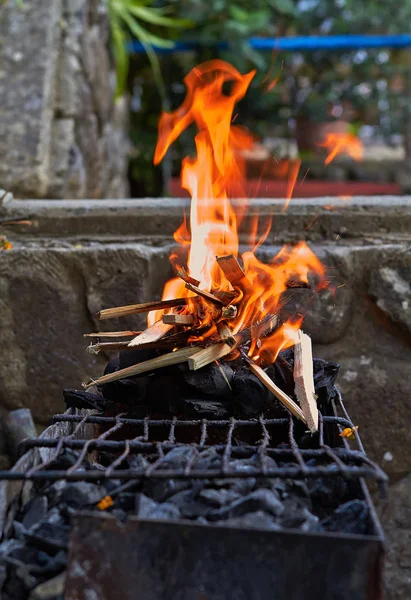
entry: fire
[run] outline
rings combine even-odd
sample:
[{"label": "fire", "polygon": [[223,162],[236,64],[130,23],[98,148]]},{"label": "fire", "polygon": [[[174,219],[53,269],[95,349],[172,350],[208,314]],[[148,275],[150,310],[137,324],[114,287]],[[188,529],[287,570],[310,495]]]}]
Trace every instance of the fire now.
[{"label": "fire", "polygon": [[[260,322],[267,316],[278,314],[284,304],[284,292],[288,289],[290,281],[308,284],[310,276],[315,276],[319,287],[326,284],[324,266],[304,242],[291,246],[284,246],[268,265],[258,260],[255,251],[264,239],[257,237],[258,223],[254,221],[251,228],[252,250],[242,253],[243,273],[238,281],[229,280],[215,257],[239,256],[238,228],[247,208],[246,201],[235,210],[229,198],[244,198],[244,152],[252,146],[253,138],[246,130],[232,123],[235,104],[244,96],[256,71],[242,75],[232,66],[221,60],[214,60],[200,65],[191,71],[185,79],[187,94],[183,104],[175,111],[161,115],[159,126],[159,136],[154,158],[155,165],[160,162],[170,146],[187,127],[194,123],[198,130],[195,140],[196,158],[185,157],[182,167],[182,185],[191,195],[189,225],[185,220],[173,236],[180,248],[169,258],[179,276],[166,283],[163,294],[163,300],[182,297],[191,299],[183,310],[195,316],[197,327],[209,326],[206,336],[217,335],[216,324],[222,316],[210,302],[186,288],[186,281],[193,280],[200,289],[216,295],[229,292],[232,296],[231,304],[236,307],[235,316],[225,321],[233,335]],[[271,335],[261,340],[253,340],[249,352],[255,360],[273,362],[281,349],[294,344],[296,331],[301,325],[301,315],[295,315],[290,318]],[[299,165],[291,173],[289,198],[298,175]],[[160,319],[163,312],[149,313],[149,325]],[[270,223],[266,228],[263,238],[270,232]]]},{"label": "fire", "polygon": [[351,133],[328,133],[325,138],[324,142],[320,144],[320,147],[326,148],[329,152],[325,160],[325,165],[329,164],[340,154],[345,153],[360,162],[363,158],[364,150],[361,140],[355,135]]}]

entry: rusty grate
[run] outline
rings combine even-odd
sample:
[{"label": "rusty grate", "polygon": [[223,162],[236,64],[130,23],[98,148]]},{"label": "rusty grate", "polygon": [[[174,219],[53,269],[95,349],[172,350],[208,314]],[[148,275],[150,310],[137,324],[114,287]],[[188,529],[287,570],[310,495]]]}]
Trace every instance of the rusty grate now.
[{"label": "rusty grate", "polygon": [[[342,429],[353,426],[344,407],[340,393],[333,407],[334,416],[320,416],[319,431],[311,448],[299,447],[295,434],[295,425],[292,416],[276,419],[266,419],[262,416],[258,419],[199,420],[171,419],[134,419],[123,416],[109,417],[76,414],[76,409],[70,409],[71,414],[54,415],[53,423],[71,423],[71,434],[58,439],[38,438],[25,440],[22,445],[22,451],[38,448],[56,449],[48,460],[26,472],[10,471],[0,471],[0,480],[46,480],[95,481],[111,478],[130,480],[153,478],[189,478],[193,479],[259,477],[302,478],[331,477],[342,476],[346,478],[371,478],[381,482],[387,479],[382,470],[366,456],[360,438],[356,432],[356,449],[352,448],[346,439],[338,436]],[[108,466],[95,468],[89,464],[84,468],[83,462],[92,451],[106,452],[115,457]],[[189,445],[191,452],[178,468],[169,468],[166,457],[171,449]],[[216,468],[198,468],[196,462],[200,452],[211,448],[221,457]],[[53,464],[66,448],[77,454],[76,462],[66,470],[53,469]],[[102,432],[93,439],[76,439],[76,435],[84,424],[97,425]],[[230,467],[230,459],[254,457],[255,467],[243,471]],[[125,468],[125,461],[134,455],[143,455],[149,462],[149,466]],[[128,433],[120,439],[109,439],[121,435],[123,430]],[[268,458],[276,460],[276,467]],[[328,440],[335,441],[330,446]]]}]

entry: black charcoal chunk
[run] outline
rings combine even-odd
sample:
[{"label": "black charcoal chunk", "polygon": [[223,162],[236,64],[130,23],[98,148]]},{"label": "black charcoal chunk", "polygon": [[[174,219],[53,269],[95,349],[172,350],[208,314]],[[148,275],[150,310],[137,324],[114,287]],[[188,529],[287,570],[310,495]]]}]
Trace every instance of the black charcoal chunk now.
[{"label": "black charcoal chunk", "polygon": [[234,375],[233,369],[226,363],[222,362],[218,364],[212,363],[196,371],[192,371],[188,369],[187,365],[179,365],[179,369],[182,373],[184,382],[191,388],[197,390],[200,394],[205,394],[215,398],[225,398],[229,399],[231,396],[231,385]]},{"label": "black charcoal chunk", "polygon": [[313,360],[314,382],[315,390],[321,401],[328,401],[336,396],[335,384],[339,371],[340,366],[338,363],[330,362],[320,359],[315,358]]},{"label": "black charcoal chunk", "polygon": [[190,417],[199,418],[216,419],[216,420],[228,418],[232,413],[231,406],[229,403],[205,398],[184,398],[182,401],[181,412]]},{"label": "black charcoal chunk", "polygon": [[27,529],[29,529],[35,524],[45,517],[48,509],[48,502],[47,497],[42,495],[34,497],[25,507],[25,513],[22,522],[23,526]]},{"label": "black charcoal chunk", "polygon": [[80,508],[89,505],[94,505],[100,501],[107,493],[106,488],[89,482],[80,481],[78,482],[67,483],[63,489],[60,496],[60,502],[64,503],[73,508]]},{"label": "black charcoal chunk", "polygon": [[192,488],[191,490],[182,491],[172,496],[168,499],[169,503],[177,507],[182,517],[189,519],[194,519],[201,516],[205,517],[213,511],[213,508],[206,502],[201,499],[196,497],[196,494]]},{"label": "black charcoal chunk", "polygon": [[28,600],[59,600],[63,598],[65,586],[66,577],[66,573],[64,572],[42,583],[34,588],[31,592]]},{"label": "black charcoal chunk", "polygon": [[159,504],[144,494],[141,493],[136,495],[136,502],[135,506],[136,510],[136,515],[142,519],[150,517],[150,515]]},{"label": "black charcoal chunk", "polygon": [[147,389],[147,402],[152,408],[154,412],[165,414],[178,412],[182,396],[181,391],[182,384],[179,378],[180,374],[177,370],[167,369],[161,373],[157,373],[153,376],[149,378],[149,385]]},{"label": "black charcoal chunk", "polygon": [[267,400],[269,393],[267,389],[260,381],[260,380],[248,370],[238,370],[232,382],[233,393],[238,410],[237,412],[246,417],[258,416],[264,411],[264,405]]},{"label": "black charcoal chunk", "polygon": [[276,494],[272,491],[267,489],[260,489],[252,492],[248,495],[239,499],[231,504],[220,509],[213,511],[209,516],[209,520],[219,520],[237,517],[252,512],[262,511],[275,516],[281,516],[284,510],[283,505]]},{"label": "black charcoal chunk", "polygon": [[217,522],[216,525],[228,527],[251,528],[270,530],[279,530],[280,527],[272,516],[262,511],[257,511],[248,513],[242,516],[231,518],[224,521]]},{"label": "black charcoal chunk", "polygon": [[26,539],[29,540],[32,545],[48,553],[54,554],[58,551],[67,549],[70,527],[62,522],[62,520],[55,518],[47,518],[34,525],[26,534]]},{"label": "black charcoal chunk", "polygon": [[23,540],[25,539],[26,529],[22,523],[18,521],[14,520],[13,523],[13,528],[12,530],[14,539],[19,540]]},{"label": "black charcoal chunk", "polygon": [[123,369],[131,366],[154,358],[160,355],[162,353],[156,349],[151,349],[131,348],[124,350],[120,350],[117,360],[117,364],[112,358],[113,363],[113,367],[118,367],[114,370]]},{"label": "black charcoal chunk", "polygon": [[200,491],[198,495],[199,497],[212,507],[218,508],[230,504],[240,498],[240,494],[234,490],[230,489],[209,489],[207,488]]},{"label": "black charcoal chunk", "polygon": [[102,412],[111,406],[111,402],[99,394],[95,394],[82,390],[70,389],[63,389],[63,395],[67,408],[73,407],[81,409],[95,409]]},{"label": "black charcoal chunk", "polygon": [[366,534],[369,528],[369,510],[365,501],[359,500],[351,500],[337,508],[330,516],[320,522],[320,524],[322,529],[326,531],[341,532],[353,534]]},{"label": "black charcoal chunk", "polygon": [[169,502],[164,502],[166,503],[159,504],[151,513],[148,518],[153,519],[177,520],[181,517],[180,511],[179,511],[178,507]]}]

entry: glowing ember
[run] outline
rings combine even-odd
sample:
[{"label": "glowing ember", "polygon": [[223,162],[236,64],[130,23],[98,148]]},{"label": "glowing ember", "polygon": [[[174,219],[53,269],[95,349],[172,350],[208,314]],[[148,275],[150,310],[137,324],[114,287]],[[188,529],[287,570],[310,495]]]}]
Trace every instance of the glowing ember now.
[{"label": "glowing ember", "polygon": [[325,148],[329,151],[329,153],[325,160],[326,165],[330,164],[337,156],[344,153],[359,161],[363,160],[364,149],[361,140],[353,134],[349,133],[328,133],[325,138],[324,142],[319,145]]},{"label": "glowing ember", "polygon": [[[214,60],[194,68],[185,79],[187,94],[183,103],[175,112],[162,114],[159,124],[159,136],[154,159],[155,164],[161,161],[171,144],[192,122],[199,128],[195,140],[197,154],[196,158],[184,158],[182,169],[182,186],[191,193],[189,228],[185,220],[174,236],[181,250],[172,254],[171,261],[179,276],[165,284],[163,300],[179,297],[190,298],[183,311],[194,316],[196,327],[205,330],[201,337],[218,336],[216,324],[224,321],[233,335],[260,322],[269,315],[276,315],[284,305],[283,295],[290,281],[308,284],[308,276],[315,274],[317,286],[326,286],[324,267],[305,243],[285,247],[275,256],[270,264],[264,264],[258,260],[254,252],[272,228],[270,222],[262,238],[257,239],[258,223],[254,220],[251,226],[251,250],[242,254],[243,274],[236,260],[239,249],[238,226],[247,208],[245,201],[236,211],[229,198],[244,198],[244,151],[252,147],[253,137],[242,128],[231,123],[236,102],[244,96],[255,72],[242,75],[232,66],[220,60]],[[273,362],[280,350],[294,344],[296,330],[300,327],[302,319],[298,314],[276,329],[275,333],[263,339],[253,339],[248,354],[258,361]],[[193,285],[219,299],[226,299],[221,303],[235,308],[230,315],[206,297],[193,293]],[[233,273],[223,269],[215,257],[233,256]],[[290,199],[298,175],[299,163],[290,173],[289,194]],[[149,325],[162,318],[163,311],[149,312]],[[196,336],[188,341],[197,341]]]}]

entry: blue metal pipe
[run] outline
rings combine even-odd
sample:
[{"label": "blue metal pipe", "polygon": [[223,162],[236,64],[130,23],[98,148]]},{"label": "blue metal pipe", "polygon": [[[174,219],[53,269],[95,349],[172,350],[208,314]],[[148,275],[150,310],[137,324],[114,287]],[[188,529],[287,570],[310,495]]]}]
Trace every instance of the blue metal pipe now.
[{"label": "blue metal pipe", "polygon": [[[350,50],[370,48],[398,48],[411,47],[411,34],[399,34],[397,35],[347,35],[325,36],[313,36],[270,38],[253,37],[248,40],[249,45],[253,50],[270,51],[295,51],[334,50]],[[175,52],[182,52],[198,50],[205,46],[197,42],[178,42],[177,40],[172,48],[153,48],[160,54],[167,54]],[[127,46],[130,53],[141,53],[145,52],[144,48],[139,41],[134,41]],[[224,50],[229,48],[229,43],[224,41],[209,46],[218,50]]]}]

